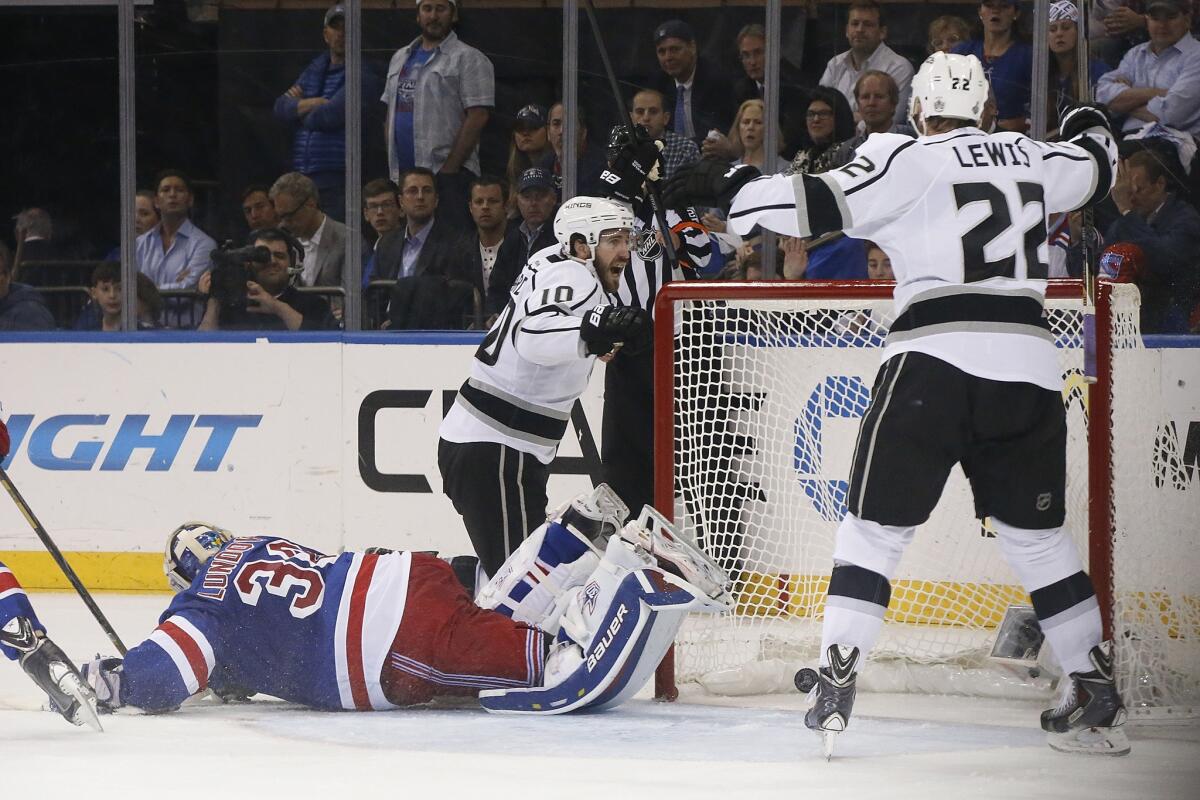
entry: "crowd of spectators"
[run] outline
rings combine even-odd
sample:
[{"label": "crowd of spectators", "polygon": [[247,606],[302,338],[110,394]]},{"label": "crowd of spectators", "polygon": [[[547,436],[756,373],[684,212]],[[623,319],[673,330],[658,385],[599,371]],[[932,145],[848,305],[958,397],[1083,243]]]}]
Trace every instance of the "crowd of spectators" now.
[{"label": "crowd of spectators", "polygon": [[[1050,138],[1063,111],[1088,93],[1110,106],[1123,139],[1117,189],[1096,215],[1103,240],[1131,266],[1121,272],[1143,288],[1146,332],[1183,332],[1196,328],[1200,283],[1200,215],[1194,205],[1200,175],[1193,174],[1200,124],[1200,46],[1192,36],[1191,0],[1097,0],[1092,7],[1088,88],[1079,86],[1079,11],[1074,0],[1054,0],[1048,11],[1049,86],[1035,94],[1032,84],[1031,4],[1008,0],[982,0],[973,19],[948,14],[934,18],[921,42],[891,41],[885,10],[876,0],[852,0],[845,14],[845,49],[830,58],[816,80],[799,70],[800,58],[780,59],[778,115],[766,106],[766,34],[761,24],[746,25],[729,38],[732,53],[704,52],[690,23],[676,18],[657,25],[646,45],[657,61],[657,75],[627,90],[629,117],[662,143],[665,176],[704,156],[753,165],[765,172],[822,172],[847,164],[867,137],[881,133],[916,136],[906,117],[916,52],[950,51],[979,57],[993,90],[982,128],[1028,132],[1034,96],[1044,97]],[[565,105],[525,102],[507,118],[507,163],[482,163],[479,142],[497,104],[494,67],[486,52],[458,38],[459,0],[418,0],[414,13],[420,35],[393,53],[384,74],[364,62],[361,87],[364,106],[372,106],[387,147],[386,174],[370,177],[361,190],[364,240],[361,271],[366,328],[482,327],[502,309],[512,284],[529,254],[554,243],[551,221],[561,197]],[[246,185],[239,198],[246,229],[222,240],[265,247],[271,258],[249,265],[249,310],[213,307],[210,273],[216,239],[190,219],[197,191],[185,171],[165,168],[135,199],[138,327],[328,329],[340,325],[345,254],[345,10],[338,4],[323,14],[324,47],[276,99],[272,114],[290,138],[289,170],[269,184]],[[86,287],[88,306],[64,321],[38,293],[62,287],[48,267],[69,257],[55,247],[52,221],[44,209],[30,208],[17,215],[17,253],[0,252],[0,329],[67,327],[119,330],[119,275],[106,263],[74,282]],[[720,248],[709,277],[753,279],[770,274],[786,280],[890,277],[888,257],[868,242],[833,236],[810,242],[779,237],[772,269],[764,269],[761,240],[730,235],[718,209],[709,209],[702,218]],[[582,115],[577,124],[577,191],[600,194],[608,128],[590,128]],[[1051,220],[1052,276],[1079,274],[1078,218]],[[721,66],[734,54],[741,71]],[[767,125],[775,117],[779,128],[768,138]]]}]

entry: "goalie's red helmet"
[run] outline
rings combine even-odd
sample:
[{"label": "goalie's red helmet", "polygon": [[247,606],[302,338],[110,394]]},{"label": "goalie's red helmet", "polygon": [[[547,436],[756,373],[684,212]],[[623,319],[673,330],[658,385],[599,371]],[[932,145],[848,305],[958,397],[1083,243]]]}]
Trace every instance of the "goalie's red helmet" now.
[{"label": "goalie's red helmet", "polygon": [[1145,255],[1141,247],[1135,244],[1122,242],[1108,246],[1102,252],[1098,261],[1098,277],[1120,283],[1137,283],[1143,275],[1145,260]]}]

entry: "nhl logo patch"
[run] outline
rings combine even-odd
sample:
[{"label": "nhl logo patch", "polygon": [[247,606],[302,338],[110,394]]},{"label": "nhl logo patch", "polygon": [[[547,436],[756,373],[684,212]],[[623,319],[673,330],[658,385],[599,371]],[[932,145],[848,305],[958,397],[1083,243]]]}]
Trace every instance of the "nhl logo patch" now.
[{"label": "nhl logo patch", "polygon": [[661,247],[654,232],[648,229],[639,232],[636,236],[636,250],[642,259],[648,261],[653,261],[658,259],[661,253]]},{"label": "nhl logo patch", "polygon": [[937,113],[944,111],[945,107],[944,101],[940,97],[933,102],[934,111]]},{"label": "nhl logo patch", "polygon": [[589,615],[594,613],[600,591],[600,587],[596,581],[590,581],[584,588],[583,593],[584,595],[582,603],[584,609]]}]

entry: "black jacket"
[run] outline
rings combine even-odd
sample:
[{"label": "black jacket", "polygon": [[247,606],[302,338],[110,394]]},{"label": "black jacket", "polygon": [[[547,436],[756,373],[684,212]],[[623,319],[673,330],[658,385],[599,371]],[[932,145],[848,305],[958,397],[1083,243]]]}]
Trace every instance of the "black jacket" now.
[{"label": "black jacket", "polygon": [[[446,275],[450,273],[457,252],[455,231],[435,217],[435,221],[419,254],[413,276],[417,276],[429,274]],[[375,249],[375,279],[394,279],[400,277],[407,228],[403,227],[382,237]]]},{"label": "black jacket", "polygon": [[1105,232],[1105,242],[1110,245],[1121,242],[1136,244],[1142,248],[1145,256],[1142,274],[1137,282],[1142,295],[1141,325],[1143,333],[1187,333],[1188,316],[1200,297],[1200,212],[1172,193],[1157,213],[1149,220],[1132,211],[1116,219]]},{"label": "black jacket", "polygon": [[[700,57],[693,79],[691,105],[695,139],[698,145],[712,128],[726,134],[729,130],[738,107],[730,80],[721,70]],[[652,86],[663,94],[666,111],[673,115],[668,127],[675,128],[674,112],[676,100],[676,88],[674,79],[660,71],[653,79]]]},{"label": "black jacket", "polygon": [[55,321],[40,293],[32,287],[22,283],[10,282],[8,293],[0,301],[0,331],[35,331],[56,329]]},{"label": "black jacket", "polygon": [[[491,276],[485,302],[485,315],[498,313],[505,308],[509,300],[511,287],[525,266],[532,254],[556,244],[553,229],[553,216],[543,226],[531,247],[526,245],[525,238],[520,229],[521,219],[516,219],[507,232]],[[479,258],[476,246],[475,259]]]},{"label": "black jacket", "polygon": [[[302,315],[303,319],[300,330],[305,331],[336,330],[337,326],[331,312],[329,302],[322,296],[300,292],[290,284],[277,297]],[[221,308],[218,317],[218,327],[223,330],[287,330],[286,326],[281,318],[273,314],[263,314],[242,310]]]},{"label": "black jacket", "polygon": [[[792,159],[797,151],[806,146],[807,127],[805,117],[809,100],[809,94],[803,87],[795,70],[787,62],[783,62],[783,77],[780,87],[779,99],[780,115],[781,155],[788,160]],[[734,84],[735,112],[746,100],[763,98],[757,83],[744,74]]]}]

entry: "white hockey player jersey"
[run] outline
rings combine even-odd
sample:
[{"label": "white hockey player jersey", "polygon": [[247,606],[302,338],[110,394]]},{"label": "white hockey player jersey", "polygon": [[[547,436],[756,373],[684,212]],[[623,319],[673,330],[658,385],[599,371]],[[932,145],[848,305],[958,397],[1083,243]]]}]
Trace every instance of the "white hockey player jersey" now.
[{"label": "white hockey player jersey", "polygon": [[903,351],[923,352],[948,362],[970,374],[996,380],[1029,382],[1056,391],[1063,385],[1053,338],[1044,319],[1044,299],[1048,272],[1047,215],[1072,210],[1102,199],[1113,186],[1117,148],[1110,137],[1088,132],[1067,143],[1043,143],[1015,133],[987,134],[977,128],[962,128],[943,134],[915,139],[895,134],[873,134],[857,149],[855,159],[841,168],[817,175],[763,176],[741,188],[732,206],[728,223],[742,235],[758,224],[787,235],[805,237],[835,230],[874,241],[890,256],[897,283],[894,295],[896,314],[882,353],[884,360]]},{"label": "white hockey player jersey", "polygon": [[497,442],[532,455],[546,465],[552,461],[568,423],[573,404],[586,388],[596,357],[587,353],[579,334],[583,317],[606,298],[592,267],[562,254],[558,244],[535,253],[513,285],[511,301],[490,329],[476,353],[471,372],[438,430],[441,438],[451,442]]}]

